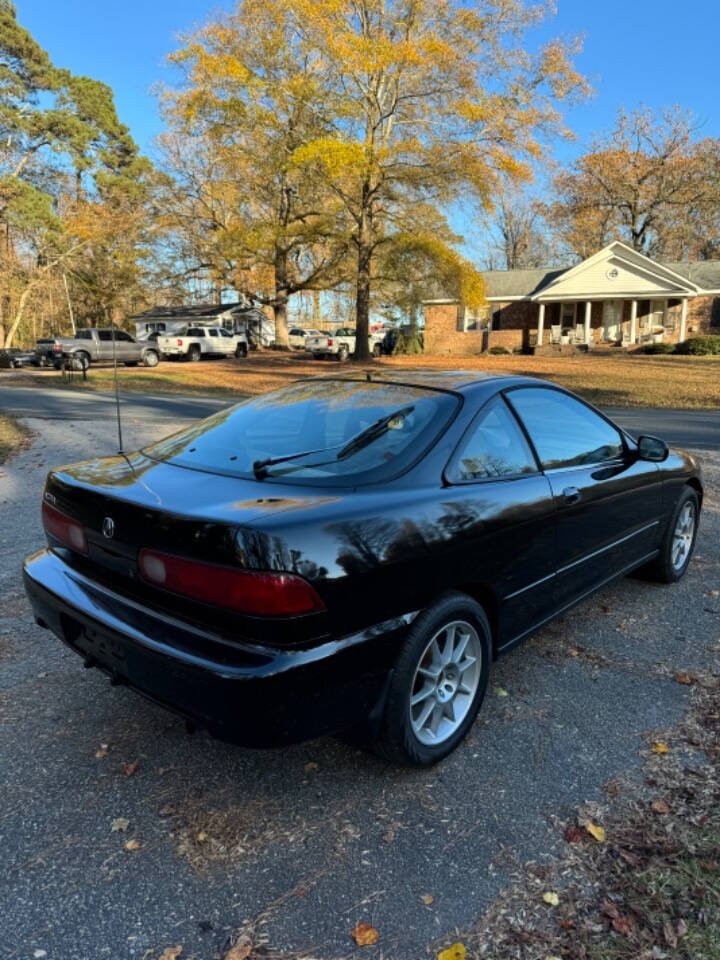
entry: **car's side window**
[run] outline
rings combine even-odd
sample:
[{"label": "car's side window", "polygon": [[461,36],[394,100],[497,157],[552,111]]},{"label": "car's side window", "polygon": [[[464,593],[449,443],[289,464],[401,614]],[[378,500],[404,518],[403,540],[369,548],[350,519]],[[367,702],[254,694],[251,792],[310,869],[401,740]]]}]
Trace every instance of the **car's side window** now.
[{"label": "car's side window", "polygon": [[529,446],[516,420],[501,397],[496,397],[481,410],[463,439],[448,468],[447,477],[450,482],[463,483],[492,478],[499,478],[537,473],[537,466]]},{"label": "car's side window", "polygon": [[218,334],[218,333],[217,329],[213,328],[209,328],[208,332],[210,337],[214,337],[217,338]]},{"label": "car's side window", "polygon": [[543,468],[548,469],[589,465],[615,460],[623,456],[625,449],[621,434],[611,424],[580,401],[557,390],[531,387],[509,391],[507,396],[523,423],[534,445]]}]

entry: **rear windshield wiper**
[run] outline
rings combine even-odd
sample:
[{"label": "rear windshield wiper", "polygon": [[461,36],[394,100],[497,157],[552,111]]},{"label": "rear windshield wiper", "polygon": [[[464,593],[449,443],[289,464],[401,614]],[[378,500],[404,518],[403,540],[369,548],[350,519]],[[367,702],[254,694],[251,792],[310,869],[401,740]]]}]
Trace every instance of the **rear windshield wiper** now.
[{"label": "rear windshield wiper", "polygon": [[[341,447],[334,459],[311,464],[314,467],[325,465],[347,458],[370,444],[389,430],[394,428],[393,421],[402,420],[414,410],[414,405],[410,405],[383,417],[363,430]],[[271,457],[254,461],[253,466],[253,472],[257,480],[265,479],[269,474],[268,467],[300,459],[310,455],[324,453],[334,450],[338,445],[329,447],[310,450],[277,457]]]}]

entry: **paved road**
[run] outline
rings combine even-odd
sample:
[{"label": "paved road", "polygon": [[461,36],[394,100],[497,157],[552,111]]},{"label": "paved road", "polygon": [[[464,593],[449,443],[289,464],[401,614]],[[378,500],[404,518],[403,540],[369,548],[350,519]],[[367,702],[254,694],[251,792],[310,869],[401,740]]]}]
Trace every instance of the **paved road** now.
[{"label": "paved road", "polygon": [[[46,957],[50,960],[141,960],[181,944],[183,957],[210,960],[225,956],[229,937],[242,929],[288,956],[413,959],[435,955],[435,939],[475,921],[508,881],[514,858],[543,860],[563,842],[553,817],[568,817],[579,803],[604,801],[603,783],[622,775],[639,776],[649,736],[673,740],[659,729],[682,720],[692,689],[674,681],[674,672],[714,668],[720,612],[720,454],[706,453],[707,497],[697,550],[686,579],[669,588],[626,578],[581,606],[494,664],[489,694],[472,733],[451,758],[431,771],[397,770],[330,737],[286,750],[253,752],[218,743],[201,733],[189,738],[181,721],[123,688],[114,687],[33,623],[19,577],[22,557],[43,544],[38,505],[46,467],[109,448],[108,405],[94,394],[86,399],[92,420],[30,420],[35,442],[0,470],[0,959]],[[381,941],[374,950],[356,949],[349,934],[361,920],[377,927]],[[169,423],[145,419],[133,425],[138,446],[167,432]],[[112,831],[117,817],[130,821],[125,832]],[[132,852],[124,848],[129,839],[141,846]]]},{"label": "paved road", "polygon": [[[701,449],[720,450],[720,411],[702,410],[677,410],[658,408],[619,408],[607,408],[607,413],[633,434],[648,433],[662,437],[670,444]],[[31,387],[0,386],[0,408],[19,417],[66,420],[105,420],[114,416],[114,396],[109,393],[63,389],[46,389]],[[228,400],[209,397],[159,396],[143,396],[135,393],[121,394],[124,418],[144,422],[172,422],[206,416],[228,405]]]}]

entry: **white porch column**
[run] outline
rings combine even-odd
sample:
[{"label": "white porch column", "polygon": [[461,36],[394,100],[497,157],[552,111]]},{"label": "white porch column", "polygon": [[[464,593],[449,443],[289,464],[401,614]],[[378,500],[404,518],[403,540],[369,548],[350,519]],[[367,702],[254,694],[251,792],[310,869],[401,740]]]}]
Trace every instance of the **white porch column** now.
[{"label": "white porch column", "polygon": [[537,335],[537,345],[542,347],[543,341],[545,307],[544,303],[540,301],[539,307]]},{"label": "white porch column", "polygon": [[638,301],[634,299],[631,302],[630,329],[630,344],[636,344],[637,340],[637,313]]},{"label": "white porch column", "polygon": [[682,304],[681,310],[680,329],[680,341],[684,341],[686,338],[687,312],[687,298],[683,298],[681,302]]},{"label": "white porch column", "polygon": [[585,305],[584,322],[584,343],[589,346],[591,342],[591,315],[592,305],[591,301],[586,301]]}]

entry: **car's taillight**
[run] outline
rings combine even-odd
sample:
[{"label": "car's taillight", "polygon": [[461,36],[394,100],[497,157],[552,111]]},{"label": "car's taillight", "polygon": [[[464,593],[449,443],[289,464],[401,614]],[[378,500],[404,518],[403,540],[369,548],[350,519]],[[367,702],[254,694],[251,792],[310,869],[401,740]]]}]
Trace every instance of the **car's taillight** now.
[{"label": "car's taillight", "polygon": [[332,338],[329,338],[327,342],[328,347],[332,347],[334,344],[334,342]]},{"label": "car's taillight", "polygon": [[314,589],[306,580],[293,574],[276,572],[256,572],[201,562],[144,548],[139,552],[138,563],[141,575],[145,581],[166,590],[209,603],[252,615],[267,616],[287,616],[311,613],[325,609],[323,602]]},{"label": "car's taillight", "polygon": [[53,346],[53,351],[56,352],[60,352],[61,350],[61,345],[58,343],[54,343]]},{"label": "car's taillight", "polygon": [[85,554],[89,553],[86,535],[82,525],[70,517],[43,501],[42,506],[42,518],[44,528],[47,534],[58,540],[66,546],[76,551]]},{"label": "car's taillight", "polygon": [[178,346],[182,346],[183,344],[183,340],[180,338],[177,339],[177,344]]}]

